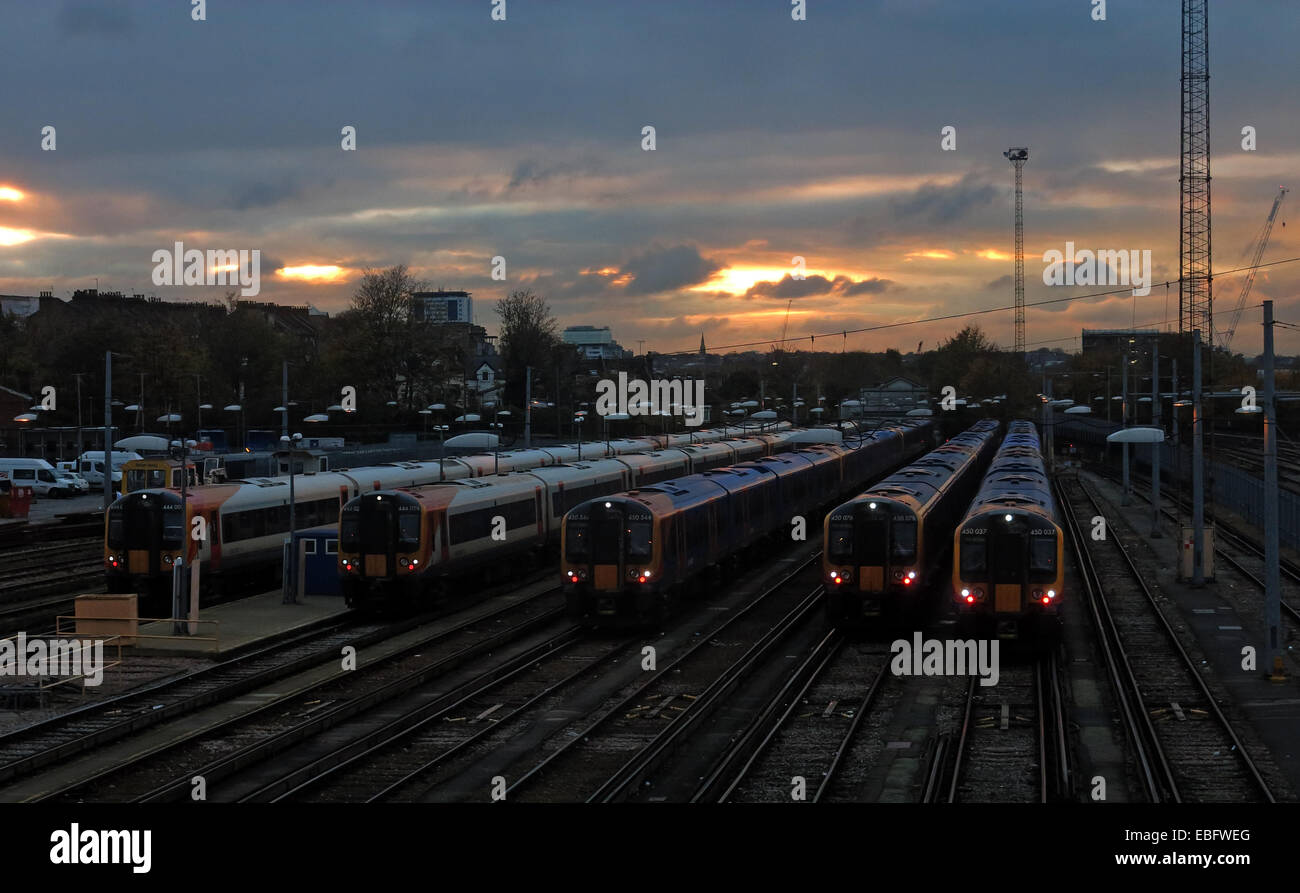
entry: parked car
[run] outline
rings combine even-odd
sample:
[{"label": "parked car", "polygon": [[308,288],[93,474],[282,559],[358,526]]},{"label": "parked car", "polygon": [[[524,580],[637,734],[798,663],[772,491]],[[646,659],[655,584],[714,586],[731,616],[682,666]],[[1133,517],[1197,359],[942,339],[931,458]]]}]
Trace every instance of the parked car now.
[{"label": "parked car", "polygon": [[56,469],[56,477],[58,481],[58,486],[64,496],[84,495],[90,491],[90,483],[78,473],[61,469]]}]

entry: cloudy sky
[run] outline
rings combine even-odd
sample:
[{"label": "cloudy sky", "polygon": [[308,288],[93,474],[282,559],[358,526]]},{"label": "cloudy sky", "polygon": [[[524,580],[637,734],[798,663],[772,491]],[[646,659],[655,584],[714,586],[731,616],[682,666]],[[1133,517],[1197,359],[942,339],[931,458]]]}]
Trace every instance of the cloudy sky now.
[{"label": "cloudy sky", "polygon": [[[506,21],[492,21],[493,0],[390,2],[207,2],[206,21],[192,21],[190,0],[0,2],[0,294],[94,287],[186,300],[219,298],[223,287],[154,286],[152,252],[166,247],[261,250],[262,300],[345,309],[361,269],[405,263],[433,286],[473,291],[477,321],[495,331],[494,299],[528,285],[549,299],[562,324],[609,324],[624,346],[668,351],[778,340],[789,309],[789,336],[799,347],[910,350],[949,336],[963,321],[922,322],[845,337],[825,333],[1005,306],[1012,302],[1012,169],[1001,153],[1011,145],[1030,147],[1025,175],[1027,301],[1100,291],[1044,285],[1042,252],[1055,247],[1151,251],[1154,285],[1150,296],[1093,299],[1028,310],[1028,344],[1077,349],[1080,328],[1177,325],[1177,278],[1180,25],[1178,0],[1108,0],[1105,21],[1093,21],[1091,0],[807,0],[807,21],[792,21],[790,0],[506,0]],[[1216,0],[1210,14],[1214,268],[1242,267],[1279,186],[1298,186],[1300,64],[1294,51],[1300,7],[1294,0]],[[1251,299],[1275,298],[1278,318],[1300,324],[1300,262],[1261,271]],[[1276,227],[1265,260],[1300,257],[1300,224]],[[1238,298],[1242,274],[1225,274],[1215,282],[1216,304],[1226,317]],[[1234,348],[1259,350],[1259,309],[1246,309]],[[998,343],[1012,340],[1010,311],[973,317]],[[1300,353],[1300,331],[1279,329],[1279,351]],[[343,126],[355,126],[357,151],[341,150]],[[56,151],[41,151],[44,126],[56,127]],[[1242,150],[1242,127],[1256,128],[1257,150]],[[956,151],[941,149],[943,127],[956,127]],[[507,281],[491,279],[493,257],[505,257]],[[644,126],[655,127],[656,150],[642,150]],[[791,279],[793,257],[805,258],[805,279]],[[1281,220],[1300,199],[1289,195]]]}]

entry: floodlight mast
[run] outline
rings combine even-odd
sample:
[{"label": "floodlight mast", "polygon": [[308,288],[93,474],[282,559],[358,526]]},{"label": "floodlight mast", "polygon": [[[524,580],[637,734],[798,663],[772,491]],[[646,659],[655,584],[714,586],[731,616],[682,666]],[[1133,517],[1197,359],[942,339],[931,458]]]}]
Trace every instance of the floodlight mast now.
[{"label": "floodlight mast", "polygon": [[1028,158],[1028,147],[1012,147],[1004,152],[1004,156],[1011,162],[1014,168],[1015,198],[1014,300],[1014,353],[1023,357],[1025,350],[1025,310],[1024,287],[1023,230],[1023,206],[1022,169]]}]

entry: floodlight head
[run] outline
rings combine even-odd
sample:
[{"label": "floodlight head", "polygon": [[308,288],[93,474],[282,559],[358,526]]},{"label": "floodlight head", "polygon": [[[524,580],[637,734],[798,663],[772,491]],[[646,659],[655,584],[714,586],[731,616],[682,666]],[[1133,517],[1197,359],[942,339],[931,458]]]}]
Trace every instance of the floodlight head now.
[{"label": "floodlight head", "polygon": [[1028,147],[1012,147],[1004,152],[1004,156],[1013,163],[1019,161],[1027,161],[1028,155]]}]

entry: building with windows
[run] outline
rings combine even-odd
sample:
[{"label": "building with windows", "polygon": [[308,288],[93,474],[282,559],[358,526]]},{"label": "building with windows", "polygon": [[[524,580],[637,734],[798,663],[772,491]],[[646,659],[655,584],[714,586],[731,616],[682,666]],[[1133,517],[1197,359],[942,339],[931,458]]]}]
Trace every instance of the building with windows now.
[{"label": "building with windows", "polygon": [[871,388],[862,388],[859,393],[862,411],[870,413],[904,413],[913,409],[929,408],[929,394],[926,386],[900,375]]},{"label": "building with windows", "polygon": [[441,324],[456,323],[473,324],[472,295],[466,291],[456,291],[438,290],[427,292],[417,292],[412,295],[411,315],[413,321]]},{"label": "building with windows", "polygon": [[618,359],[629,358],[633,355],[613,340],[611,330],[606,326],[598,327],[587,325],[567,326],[563,331],[561,337],[562,342],[577,347],[585,359]]}]

